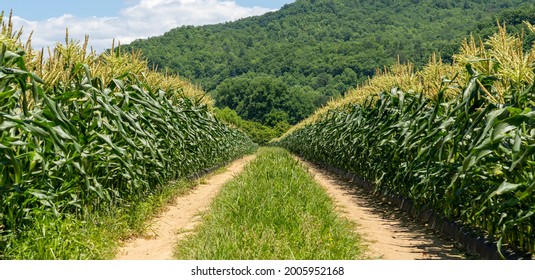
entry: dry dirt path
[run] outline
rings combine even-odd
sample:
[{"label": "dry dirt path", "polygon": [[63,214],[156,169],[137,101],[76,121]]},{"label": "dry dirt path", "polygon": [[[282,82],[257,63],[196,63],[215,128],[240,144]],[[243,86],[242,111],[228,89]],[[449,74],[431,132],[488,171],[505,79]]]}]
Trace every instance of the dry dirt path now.
[{"label": "dry dirt path", "polygon": [[413,222],[398,210],[366,192],[352,186],[350,182],[322,169],[311,163],[298,158],[309,170],[315,178],[326,190],[343,216],[357,224],[356,232],[362,236],[368,247],[367,257],[372,259],[399,260],[438,259],[464,259],[468,257],[460,251],[450,242],[435,235],[432,230]]},{"label": "dry dirt path", "polygon": [[[374,197],[364,191],[354,187],[351,183],[306,161],[299,159],[306,167],[332,198],[341,215],[357,224],[356,232],[362,236],[368,248],[367,257],[373,259],[399,260],[434,259],[465,259],[466,255],[457,249],[452,243],[437,236],[429,229],[413,222],[398,210]],[[252,155],[235,161],[229,165],[223,173],[210,176],[188,194],[177,198],[170,206],[152,221],[147,235],[127,241],[120,249],[116,259],[123,260],[166,260],[173,259],[173,250],[177,242],[193,230],[225,183],[243,170],[244,166],[256,156]]]},{"label": "dry dirt path", "polygon": [[156,218],[150,222],[151,226],[146,235],[142,237],[130,240],[120,248],[116,259],[121,260],[166,260],[173,259],[173,250],[177,241],[185,237],[187,233],[192,231],[200,220],[203,213],[207,211],[213,199],[219,192],[224,184],[231,179],[237,174],[241,172],[246,164],[256,157],[254,154],[235,161],[229,165],[223,173],[210,176],[192,190],[189,194],[175,198],[174,202]]}]

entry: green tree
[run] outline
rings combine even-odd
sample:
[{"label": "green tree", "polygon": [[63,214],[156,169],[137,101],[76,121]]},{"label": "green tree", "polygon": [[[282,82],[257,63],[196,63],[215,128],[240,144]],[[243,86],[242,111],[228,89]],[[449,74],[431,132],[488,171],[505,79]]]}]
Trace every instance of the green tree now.
[{"label": "green tree", "polygon": [[[313,106],[320,106],[334,96],[343,95],[346,91],[374,74],[376,69],[391,65],[399,59],[403,62],[411,60],[417,69],[425,64],[433,53],[440,53],[445,61],[449,61],[463,39],[471,34],[478,35],[492,34],[496,29],[496,20],[507,23],[512,32],[523,32],[518,20],[532,18],[534,14],[533,0],[437,0],[299,0],[275,12],[221,24],[195,27],[189,26],[174,29],[161,36],[135,41],[121,48],[128,50],[141,50],[151,65],[163,70],[167,68],[201,85],[207,92],[221,96],[218,103],[237,110],[243,118],[265,122],[264,116],[274,109],[287,111],[290,124],[303,118],[302,113],[292,113],[296,107],[293,95],[286,96],[284,87],[278,87],[277,78],[284,83],[288,91],[294,87],[312,87],[305,92],[314,96]],[[259,89],[253,89],[241,82],[249,83],[257,76]],[[267,79],[272,88],[266,88],[260,79]],[[299,112],[313,112],[301,108]],[[527,37],[526,46],[531,46]]]}]

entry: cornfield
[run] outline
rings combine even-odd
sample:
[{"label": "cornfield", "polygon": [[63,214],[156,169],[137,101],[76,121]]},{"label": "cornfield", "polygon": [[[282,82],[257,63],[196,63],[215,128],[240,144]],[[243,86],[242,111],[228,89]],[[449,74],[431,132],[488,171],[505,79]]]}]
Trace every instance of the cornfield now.
[{"label": "cornfield", "polygon": [[[437,87],[436,82],[419,84],[417,88],[410,88],[407,78],[398,75],[398,81],[389,80],[384,87],[392,87],[391,91],[383,88],[381,94],[354,93],[336,106],[332,105],[315,118],[279,140],[278,144],[309,159],[359,174],[375,184],[377,192],[401,194],[412,199],[420,206],[430,206],[448,218],[461,222],[497,241],[499,248],[506,243],[509,247],[531,253],[535,253],[535,146],[534,77],[535,48],[525,54],[521,48],[520,39],[505,33],[504,27],[495,36],[478,46],[471,40],[463,45],[464,52],[457,56],[465,65],[452,77],[434,77],[427,71],[427,79],[442,81],[437,92],[424,92]],[[374,77],[368,85],[381,84]],[[441,66],[435,61],[431,68]],[[354,99],[359,94],[365,98]],[[448,71],[435,71],[442,74]]]},{"label": "cornfield", "polygon": [[[18,43],[18,33],[12,31],[11,25],[4,24],[1,37],[0,62],[0,179],[0,259],[4,249],[10,245],[10,240],[32,223],[33,219],[45,212],[60,218],[65,214],[81,216],[110,207],[120,206],[141,199],[168,181],[185,177],[235,158],[255,148],[251,140],[243,133],[231,128],[214,118],[207,105],[201,100],[195,87],[186,87],[186,81],[152,72],[141,63],[137,72],[130,69],[121,72],[125,60],[135,63],[132,54],[108,53],[98,56],[94,54],[86,55],[84,46],[67,41],[66,46],[58,45],[47,59],[33,53],[28,47]],[[193,91],[189,96],[184,90]]]}]

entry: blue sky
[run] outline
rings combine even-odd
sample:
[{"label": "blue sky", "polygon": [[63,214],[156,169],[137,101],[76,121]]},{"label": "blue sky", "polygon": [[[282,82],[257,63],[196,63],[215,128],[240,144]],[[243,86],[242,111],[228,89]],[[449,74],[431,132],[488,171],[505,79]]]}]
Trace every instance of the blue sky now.
[{"label": "blue sky", "polygon": [[[117,16],[120,10],[134,4],[140,1],[132,0],[95,0],[87,1],[65,0],[2,0],[0,4],[0,10],[5,10],[7,12],[12,9],[19,16],[31,20],[44,20],[53,17],[61,16],[64,14],[71,14],[82,17],[89,17],[94,16],[98,17],[113,16]],[[235,1],[239,6],[249,7],[258,6],[273,9],[278,9],[286,4],[294,2],[294,0],[237,0]]]},{"label": "blue sky", "polygon": [[52,0],[48,1],[38,0],[2,0],[0,7],[7,12],[12,9],[16,15],[29,20],[45,20],[52,17],[58,17],[64,14],[71,14],[83,17],[98,16],[96,17],[107,16],[113,16],[117,15],[120,9],[126,7],[126,2],[122,0],[102,0],[84,1],[62,0]]},{"label": "blue sky", "polygon": [[185,25],[201,25],[219,23],[261,14],[279,9],[284,5],[295,2],[295,0],[149,0],[95,0],[87,1],[65,0],[0,0],[0,9],[8,13],[12,8],[14,15],[14,24],[16,28],[22,27],[26,35],[33,29],[32,44],[36,49],[54,45],[57,41],[63,41],[66,27],[68,28],[70,38],[81,41],[86,35],[90,35],[90,44],[97,51],[103,50],[110,47],[113,38],[124,44],[136,39],[160,35],[173,28]]}]

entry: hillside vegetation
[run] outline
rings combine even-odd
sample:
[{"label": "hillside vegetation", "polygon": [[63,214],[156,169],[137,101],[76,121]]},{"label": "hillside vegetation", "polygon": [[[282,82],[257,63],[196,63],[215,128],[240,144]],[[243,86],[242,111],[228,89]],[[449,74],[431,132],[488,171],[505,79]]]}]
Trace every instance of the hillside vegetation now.
[{"label": "hillside vegetation", "polygon": [[[451,62],[451,57],[458,49],[459,42],[472,32],[490,36],[496,28],[496,19],[505,20],[517,26],[521,17],[533,16],[533,2],[524,0],[492,0],[488,1],[472,0],[455,1],[451,0],[298,0],[275,12],[223,24],[198,27],[188,26],[174,29],[161,36],[135,41],[124,49],[142,50],[151,65],[163,71],[176,72],[200,85],[215,96],[216,107],[235,109],[242,118],[259,122],[265,125],[272,126],[280,122],[295,124],[333,97],[339,96],[374,74],[377,68],[393,65],[398,59],[402,62],[411,61],[417,70],[426,64],[435,51],[446,62]],[[507,10],[511,12],[505,16],[499,14]]]}]

